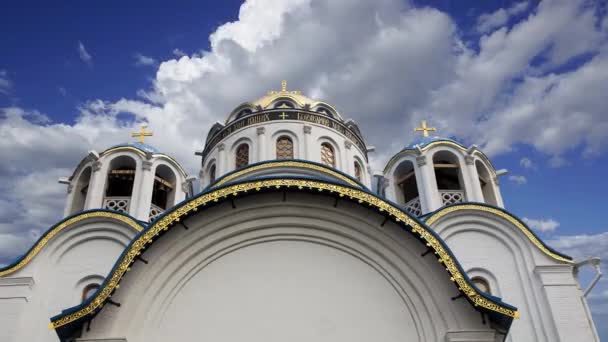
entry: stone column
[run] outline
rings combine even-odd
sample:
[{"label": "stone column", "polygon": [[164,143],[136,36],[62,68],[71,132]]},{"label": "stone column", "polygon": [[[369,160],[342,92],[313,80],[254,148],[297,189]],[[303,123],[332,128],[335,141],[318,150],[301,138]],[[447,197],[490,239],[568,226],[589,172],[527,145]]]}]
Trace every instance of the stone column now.
[{"label": "stone column", "polygon": [[354,177],[355,177],[354,170],[354,164],[352,156],[352,144],[350,141],[346,140],[344,142],[344,150],[342,154],[343,158],[343,163],[342,167],[343,171],[344,172]]},{"label": "stone column", "polygon": [[310,142],[310,138],[312,127],[308,125],[304,125],[303,127],[304,135],[303,147],[304,155],[299,159],[310,160],[310,153],[309,148]]},{"label": "stone column", "polygon": [[105,189],[104,189],[107,176],[107,169],[102,167],[102,163],[99,161],[95,161],[92,166],[92,172],[87,195],[84,208],[85,210],[92,209],[97,209],[102,208],[104,198],[105,194]]},{"label": "stone column", "polygon": [[499,181],[498,177],[494,176],[492,180],[492,185],[494,188],[494,193],[496,198],[497,204],[498,207],[504,208],[504,204],[503,199],[501,194],[499,185]]},{"label": "stone column", "polygon": [[[257,131],[258,141],[257,145],[258,155],[258,162],[268,159],[267,155],[266,146],[266,142],[265,127],[258,127],[256,131]],[[267,152],[270,153],[270,151]]]},{"label": "stone column", "polygon": [[443,205],[441,199],[440,199],[434,172],[433,165],[427,162],[427,157],[423,155],[416,157],[417,167],[420,172],[416,175],[419,180],[419,193],[423,214],[433,211],[439,208]]},{"label": "stone column", "polygon": [[[140,220],[147,222],[149,221],[149,213],[152,202],[152,198],[154,183],[154,175],[152,171],[152,162],[148,160],[144,160],[142,163],[141,179],[139,189],[139,194],[135,194],[135,187],[133,188],[132,201],[130,209],[130,214]],[[133,211],[136,204],[137,208]]]},{"label": "stone column", "polygon": [[475,159],[471,156],[467,155],[464,159],[465,159],[465,168],[463,168],[463,178],[466,196],[466,200],[470,202],[485,202],[478,174],[475,165]]},{"label": "stone column", "polygon": [[225,144],[223,143],[218,145],[218,158],[216,166],[216,179],[220,178],[220,177],[228,171],[227,159],[226,157]]}]

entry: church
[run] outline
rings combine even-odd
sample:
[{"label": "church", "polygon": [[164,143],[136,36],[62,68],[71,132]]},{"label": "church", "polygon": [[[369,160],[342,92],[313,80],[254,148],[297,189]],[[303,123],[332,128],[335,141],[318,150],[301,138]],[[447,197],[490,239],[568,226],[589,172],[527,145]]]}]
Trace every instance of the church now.
[{"label": "church", "polygon": [[90,152],[76,165],[71,176],[59,179],[68,189],[63,219],[50,227],[26,253],[0,270],[0,341],[81,341],[128,342],[169,341],[350,342],[445,341],[449,342],[600,341],[585,298],[601,274],[585,289],[576,276],[583,267],[598,269],[599,259],[575,260],[548,246],[519,218],[505,209],[498,181],[503,174],[479,148],[437,136],[426,121],[410,132],[417,137],[389,160],[382,170],[372,170],[368,161],[369,148],[356,122],[345,118],[332,105],[287,89],[285,80],[280,88],[254,101],[243,103],[209,129],[203,148],[194,155],[201,161],[198,177],[191,177],[173,157],[146,143],[147,127],[132,135],[140,140]]}]

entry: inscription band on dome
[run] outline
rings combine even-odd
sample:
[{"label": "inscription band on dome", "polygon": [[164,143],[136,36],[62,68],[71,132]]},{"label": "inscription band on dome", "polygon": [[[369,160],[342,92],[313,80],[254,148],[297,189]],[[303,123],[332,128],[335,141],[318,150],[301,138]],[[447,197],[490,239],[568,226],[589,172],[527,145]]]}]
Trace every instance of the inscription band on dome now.
[{"label": "inscription band on dome", "polygon": [[335,130],[342,134],[358,146],[367,158],[367,149],[362,139],[357,133],[341,122],[325,115],[316,113],[299,110],[292,110],[280,109],[261,112],[257,114],[252,114],[237,120],[228,125],[214,135],[207,143],[202,153],[203,159],[205,158],[212,148],[225,138],[235,132],[241,129],[249,126],[266,122],[289,120],[299,121],[321,125]]}]

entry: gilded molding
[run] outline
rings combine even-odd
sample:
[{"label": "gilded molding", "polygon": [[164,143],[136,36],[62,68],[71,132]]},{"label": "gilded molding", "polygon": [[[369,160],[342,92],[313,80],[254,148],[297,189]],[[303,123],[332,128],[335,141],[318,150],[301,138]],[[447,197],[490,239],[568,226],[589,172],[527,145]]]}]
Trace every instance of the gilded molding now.
[{"label": "gilded molding", "polygon": [[15,265],[5,270],[0,270],[0,277],[8,275],[21,269],[29,263],[45,246],[49,241],[63,230],[80,221],[92,218],[101,218],[99,217],[115,219],[122,222],[139,232],[144,228],[132,218],[124,215],[105,211],[96,211],[94,212],[85,212],[75,216],[61,223],[53,228],[36,243],[33,248],[31,248],[24,258]]},{"label": "gilded molding", "polygon": [[460,205],[448,206],[438,211],[426,220],[426,224],[430,226],[446,215],[459,211],[467,210],[482,211],[480,212],[490,213],[506,220],[516,227],[542,252],[552,258],[560,262],[573,263],[573,261],[554,252],[548,248],[519,220],[510,214],[497,208],[473,204],[462,204]]},{"label": "gilded molding", "polygon": [[452,257],[449,251],[431,229],[419,223],[398,207],[393,205],[366,191],[341,185],[314,180],[292,179],[268,179],[240,183],[213,190],[189,201],[163,216],[134,239],[131,244],[118,261],[117,265],[106,279],[102,287],[88,303],[78,310],[63,316],[59,316],[49,324],[50,328],[55,329],[78,320],[99,310],[111,296],[114,290],[118,288],[120,281],[138,255],[162,232],[171,229],[187,215],[200,209],[210,203],[251,191],[258,191],[264,188],[272,188],[313,189],[337,194],[341,197],[347,197],[375,208],[384,213],[396,222],[403,222],[408,225],[412,233],[418,235],[423,243],[434,250],[439,262],[443,264],[458,288],[473,304],[509,317],[518,318],[518,310],[493,301],[480,293],[468,281],[466,275],[461,272],[456,260]]},{"label": "gilded molding", "polygon": [[361,185],[349,178],[329,168],[321,166],[303,162],[293,161],[287,161],[283,162],[276,162],[266,163],[246,168],[240,171],[235,172],[224,177],[217,182],[218,183],[213,184],[214,187],[219,186],[228,182],[245,174],[256,171],[270,168],[283,167],[297,167],[310,169],[330,174],[335,177],[351,185],[356,187],[361,188]]}]

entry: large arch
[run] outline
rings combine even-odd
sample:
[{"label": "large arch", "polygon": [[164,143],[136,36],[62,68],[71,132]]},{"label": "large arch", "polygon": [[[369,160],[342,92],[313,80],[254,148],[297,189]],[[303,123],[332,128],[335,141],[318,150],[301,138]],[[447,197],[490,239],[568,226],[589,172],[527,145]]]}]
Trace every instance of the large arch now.
[{"label": "large arch", "polygon": [[[430,230],[397,207],[366,191],[335,183],[306,179],[259,179],[213,188],[166,214],[132,241],[94,298],[53,318],[52,324],[60,334],[68,334],[101,311],[93,326],[98,327],[90,334],[122,334],[132,331],[129,341],[138,341],[144,338],[141,326],[163,326],[163,312],[171,316],[171,303],[179,302],[180,291],[189,291],[189,281],[201,284],[206,267],[241,250],[247,250],[245,259],[259,260],[254,245],[278,242],[278,249],[290,254],[290,248],[280,247],[281,242],[296,248],[313,249],[322,254],[340,255],[342,262],[362,272],[378,276],[376,286],[384,289],[370,298],[390,298],[401,306],[390,308],[411,316],[410,323],[396,322],[387,326],[389,330],[408,325],[407,334],[414,340],[441,340],[449,329],[484,329],[474,308],[487,312],[492,321],[506,329],[517,312],[514,308],[480,292],[474,287],[445,244]],[[464,301],[451,300],[455,292],[451,279],[476,307]],[[429,248],[439,260],[420,256]],[[147,267],[135,263],[138,255],[148,261]],[[121,303],[120,307],[104,305],[112,294],[112,301]],[[285,255],[286,260],[295,260],[302,255]],[[318,265],[332,265],[332,261],[320,260]],[[147,299],[132,301],[135,294]],[[140,322],[130,327],[125,321]],[[374,315],[375,323],[385,322]],[[137,303],[154,306],[145,309]],[[258,265],[270,260],[262,258]],[[149,290],[139,289],[145,285]]]}]

